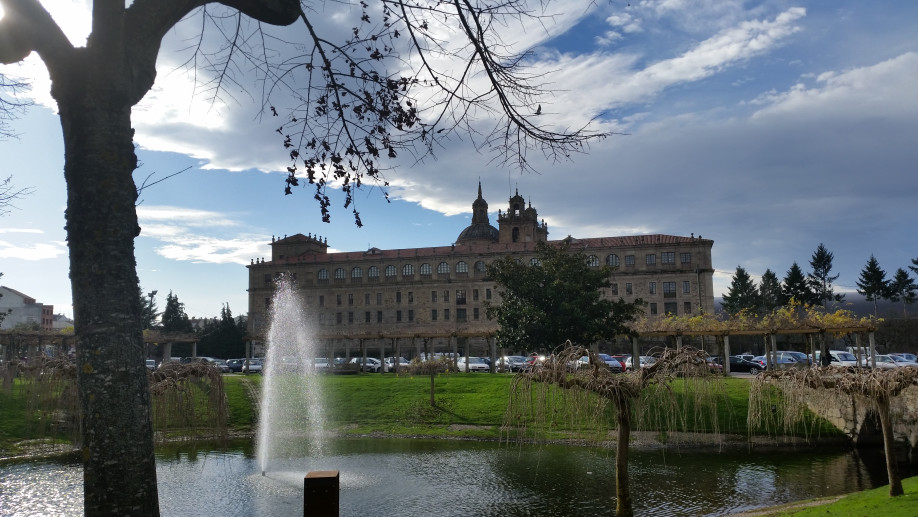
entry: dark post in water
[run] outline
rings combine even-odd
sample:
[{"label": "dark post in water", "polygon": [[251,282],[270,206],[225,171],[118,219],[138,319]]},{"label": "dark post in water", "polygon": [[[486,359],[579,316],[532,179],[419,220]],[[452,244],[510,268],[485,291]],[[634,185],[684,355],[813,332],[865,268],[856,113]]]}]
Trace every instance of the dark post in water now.
[{"label": "dark post in water", "polygon": [[307,473],[304,482],[304,517],[338,517],[339,513],[339,470],[315,471]]}]

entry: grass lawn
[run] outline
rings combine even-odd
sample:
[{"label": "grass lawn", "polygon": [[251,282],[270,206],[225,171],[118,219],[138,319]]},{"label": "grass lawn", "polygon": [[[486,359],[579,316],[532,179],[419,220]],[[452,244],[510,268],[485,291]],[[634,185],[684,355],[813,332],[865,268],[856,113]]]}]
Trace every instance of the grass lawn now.
[{"label": "grass lawn", "polygon": [[894,517],[913,517],[918,515],[918,477],[911,477],[903,480],[904,495],[895,498],[889,497],[889,485],[874,489],[850,494],[840,498],[819,499],[786,504],[776,507],[748,513],[743,515],[759,517],[776,517],[780,516],[807,517],[850,517],[871,516]]}]

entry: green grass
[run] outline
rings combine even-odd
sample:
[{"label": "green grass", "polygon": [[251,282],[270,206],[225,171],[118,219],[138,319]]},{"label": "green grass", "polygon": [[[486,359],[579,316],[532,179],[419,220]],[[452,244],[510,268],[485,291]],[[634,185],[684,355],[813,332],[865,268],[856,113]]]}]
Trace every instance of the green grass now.
[{"label": "green grass", "polygon": [[822,502],[815,500],[793,503],[773,508],[766,512],[757,514],[763,517],[791,516],[796,517],[848,517],[871,516],[896,517],[913,517],[918,514],[918,477],[912,477],[903,480],[904,495],[896,497],[889,497],[889,485],[874,489],[850,494],[832,502]]}]

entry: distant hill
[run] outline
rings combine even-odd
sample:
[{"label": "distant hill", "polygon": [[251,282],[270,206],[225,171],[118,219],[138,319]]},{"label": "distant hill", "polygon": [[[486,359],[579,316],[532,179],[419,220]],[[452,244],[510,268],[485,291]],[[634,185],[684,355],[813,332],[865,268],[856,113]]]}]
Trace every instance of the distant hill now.
[{"label": "distant hill", "polygon": [[[855,292],[845,293],[845,298],[840,307],[854,312],[857,316],[862,317],[873,315],[874,311],[874,305],[872,301],[866,301],[863,296]],[[903,316],[903,309],[901,301],[893,303],[885,300],[877,302],[877,315],[882,318],[897,318]],[[909,315],[912,316],[918,315],[918,303],[906,306]],[[716,311],[721,311],[723,301],[722,297],[715,297],[714,302]]]}]

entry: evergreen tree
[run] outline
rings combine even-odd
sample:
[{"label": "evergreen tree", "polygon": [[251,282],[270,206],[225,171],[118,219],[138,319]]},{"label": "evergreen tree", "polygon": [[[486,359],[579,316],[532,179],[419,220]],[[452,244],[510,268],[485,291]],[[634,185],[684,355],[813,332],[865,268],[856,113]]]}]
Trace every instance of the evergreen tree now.
[{"label": "evergreen tree", "polygon": [[877,259],[872,254],[866,265],[860,274],[859,280],[856,283],[858,287],[857,292],[865,297],[866,301],[872,301],[874,306],[874,317],[878,316],[878,308],[877,304],[879,299],[887,298],[890,283],[886,277],[886,273],[879,265]]},{"label": "evergreen tree", "polygon": [[889,285],[888,297],[892,302],[901,301],[903,308],[903,316],[907,318],[907,311],[906,306],[915,303],[918,298],[916,291],[918,287],[908,273],[903,268],[898,268]]},{"label": "evergreen tree", "polygon": [[908,266],[908,267],[913,273],[918,274],[918,258],[914,258],[916,259],[911,259],[912,265]]},{"label": "evergreen tree", "polygon": [[225,358],[245,357],[245,318],[234,318],[228,304],[224,304],[221,308],[220,318],[206,320],[199,334],[198,348],[201,355]]},{"label": "evergreen tree", "polygon": [[842,302],[845,295],[838,295],[834,294],[833,283],[839,278],[839,274],[831,275],[834,255],[821,242],[811,257],[810,263],[812,270],[807,276],[808,281],[811,287],[819,304],[827,308],[830,301]]},{"label": "evergreen tree", "polygon": [[138,284],[138,295],[140,300],[141,310],[142,329],[145,330],[153,328],[156,324],[156,319],[158,314],[155,299],[155,295],[159,292],[155,289],[149,293],[145,294],[142,288]]},{"label": "evergreen tree", "polygon": [[485,304],[488,318],[497,320],[499,324],[497,335],[498,346],[513,350],[554,349],[569,340],[575,344],[587,346],[601,339],[611,339],[620,334],[629,333],[628,325],[641,310],[644,301],[626,302],[622,299],[615,301],[603,297],[602,289],[610,287],[611,267],[589,267],[583,252],[571,250],[571,240],[567,239],[556,245],[540,242],[536,244],[537,262],[524,264],[509,256],[493,262],[487,266],[488,275],[498,286],[501,301],[499,305]]},{"label": "evergreen tree", "polygon": [[759,293],[753,281],[745,269],[738,265],[727,293],[723,297],[722,309],[732,316],[737,314],[745,309],[754,311],[758,308],[759,302]]},{"label": "evergreen tree", "polygon": [[764,314],[772,313],[776,309],[784,305],[784,298],[780,281],[775,273],[767,268],[765,272],[762,276],[759,287],[760,302],[760,306]]},{"label": "evergreen tree", "polygon": [[162,324],[163,330],[170,332],[176,332],[191,333],[193,330],[190,320],[184,310],[184,304],[178,301],[178,297],[170,291],[167,296],[166,307],[162,315]]},{"label": "evergreen tree", "polygon": [[802,304],[812,304],[814,300],[815,296],[802,270],[795,261],[786,273],[782,285],[783,305],[787,305],[792,299]]}]

